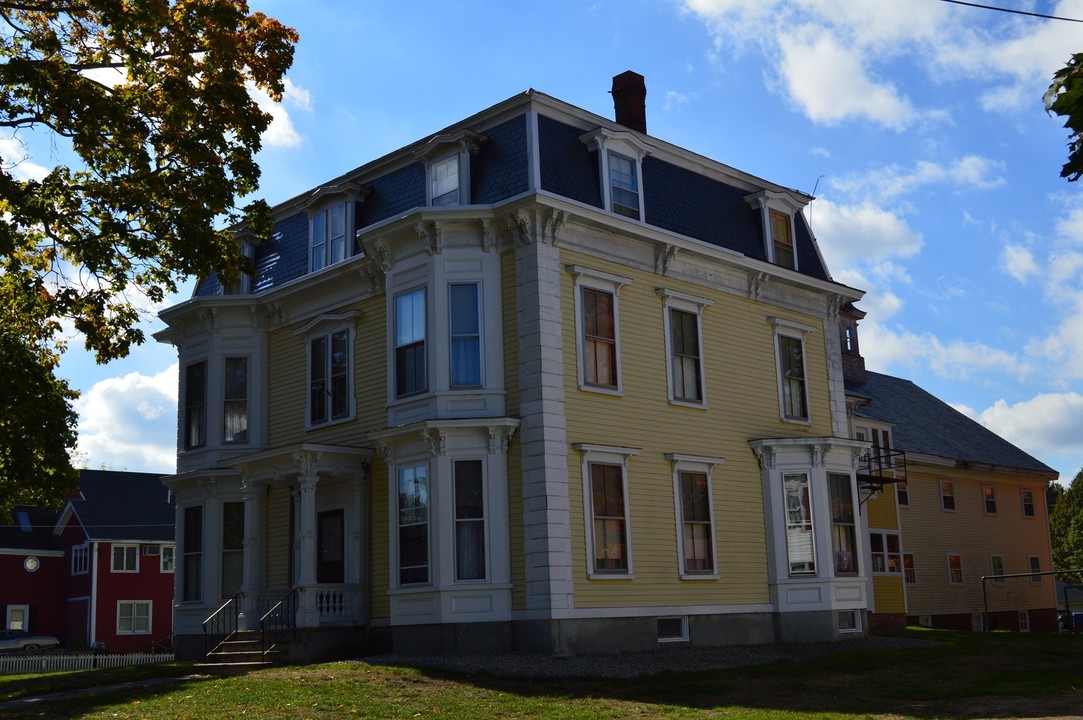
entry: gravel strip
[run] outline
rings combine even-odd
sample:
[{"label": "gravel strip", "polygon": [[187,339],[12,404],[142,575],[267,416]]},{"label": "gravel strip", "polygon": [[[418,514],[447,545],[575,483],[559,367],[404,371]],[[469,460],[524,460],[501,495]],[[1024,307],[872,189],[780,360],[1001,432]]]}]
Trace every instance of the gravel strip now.
[{"label": "gravel strip", "polygon": [[804,661],[823,654],[848,650],[881,650],[936,646],[937,642],[923,639],[888,637],[869,637],[842,641],[805,644],[724,646],[720,647],[670,646],[651,651],[561,657],[531,654],[417,656],[383,655],[365,658],[358,661],[379,665],[436,668],[471,674],[483,673],[496,676],[517,677],[606,677],[631,678],[669,671],[698,671],[766,664],[781,661]]}]

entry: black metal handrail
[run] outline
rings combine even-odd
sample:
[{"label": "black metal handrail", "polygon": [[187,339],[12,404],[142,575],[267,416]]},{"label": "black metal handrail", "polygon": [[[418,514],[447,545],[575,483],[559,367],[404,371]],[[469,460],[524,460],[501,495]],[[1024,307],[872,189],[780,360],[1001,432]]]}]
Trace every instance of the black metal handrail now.
[{"label": "black metal handrail", "polygon": [[262,652],[265,654],[279,643],[294,637],[296,629],[296,618],[301,588],[293,588],[260,618],[261,646]]},{"label": "black metal handrail", "polygon": [[238,592],[207,618],[202,624],[204,639],[204,654],[208,655],[237,632],[241,601],[244,597],[244,593]]}]

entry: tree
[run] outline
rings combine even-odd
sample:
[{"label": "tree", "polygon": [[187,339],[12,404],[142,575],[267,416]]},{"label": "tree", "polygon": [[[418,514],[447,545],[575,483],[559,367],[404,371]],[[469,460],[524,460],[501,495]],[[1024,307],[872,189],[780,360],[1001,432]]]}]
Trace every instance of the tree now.
[{"label": "tree", "polygon": [[[1067,489],[1059,497],[1050,511],[1049,519],[1054,569],[1074,569],[1083,568],[1083,469],[1075,477]],[[1067,574],[1061,578],[1073,582],[1083,582],[1083,574]]]},{"label": "tree", "polygon": [[264,202],[240,203],[258,188],[259,169],[254,159],[271,118],[258,107],[250,92],[254,87],[280,100],[297,37],[293,30],[260,13],[250,13],[245,0],[0,0],[0,125],[12,139],[47,137],[53,146],[77,160],[31,178],[20,170],[21,156],[0,157],[0,426],[0,511],[17,502],[56,504],[78,479],[69,456],[75,445],[75,416],[70,402],[77,396],[55,373],[65,327],[74,327],[100,363],[121,357],[143,340],[138,300],[161,301],[182,277],[218,274],[229,280],[249,268],[229,227],[242,222],[258,235],[270,232],[269,211]]},{"label": "tree", "polygon": [[1078,180],[1083,172],[1083,52],[1073,55],[1064,67],[1054,74],[1052,82],[1044,96],[1046,111],[1065,118],[1064,127],[1070,129],[1069,144],[1069,161],[1062,167],[1061,176],[1072,182]]}]

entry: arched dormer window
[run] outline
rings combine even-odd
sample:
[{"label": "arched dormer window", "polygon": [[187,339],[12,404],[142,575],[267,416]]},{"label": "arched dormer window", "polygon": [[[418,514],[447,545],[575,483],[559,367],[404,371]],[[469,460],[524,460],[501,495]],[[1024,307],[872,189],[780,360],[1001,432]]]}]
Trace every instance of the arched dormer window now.
[{"label": "arched dormer window", "polygon": [[481,144],[486,140],[486,136],[466,129],[455,132],[435,136],[414,154],[425,165],[427,173],[426,194],[426,204],[430,206],[467,205],[471,203],[470,173],[470,158],[478,152]]},{"label": "arched dormer window", "polygon": [[806,204],[792,194],[787,192],[764,190],[744,197],[746,201],[755,209],[760,211],[766,257],[768,261],[785,268],[799,270],[795,241],[794,215]]},{"label": "arched dormer window", "polygon": [[310,271],[315,271],[344,260],[353,255],[353,235],[355,223],[355,203],[369,193],[369,188],[353,183],[319,187],[308,199],[305,204],[310,219]]},{"label": "arched dormer window", "polygon": [[643,220],[642,161],[650,152],[650,148],[632,132],[599,128],[580,136],[580,140],[593,150],[598,150],[603,205],[608,211],[636,220]]}]

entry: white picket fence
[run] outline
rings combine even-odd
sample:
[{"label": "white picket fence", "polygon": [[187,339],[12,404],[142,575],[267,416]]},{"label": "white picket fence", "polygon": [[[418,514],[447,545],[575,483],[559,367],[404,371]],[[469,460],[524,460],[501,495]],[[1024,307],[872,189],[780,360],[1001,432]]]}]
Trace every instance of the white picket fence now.
[{"label": "white picket fence", "polygon": [[173,662],[175,658],[174,653],[130,653],[104,654],[82,653],[78,654],[45,653],[33,655],[17,654],[0,656],[0,675],[32,674],[78,670],[100,669]]}]

